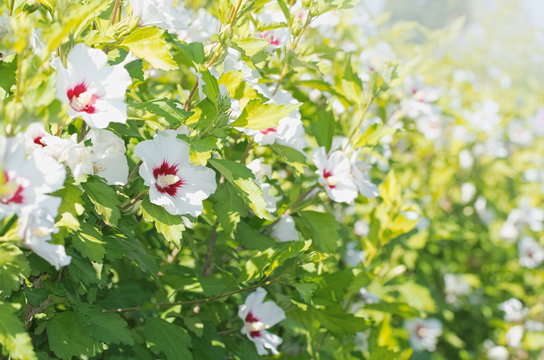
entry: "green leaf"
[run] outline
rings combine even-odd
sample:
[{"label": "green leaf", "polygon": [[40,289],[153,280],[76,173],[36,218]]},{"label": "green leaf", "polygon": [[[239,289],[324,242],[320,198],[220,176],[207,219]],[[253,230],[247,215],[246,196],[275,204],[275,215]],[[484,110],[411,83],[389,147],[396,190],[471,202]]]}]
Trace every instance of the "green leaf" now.
[{"label": "green leaf", "polygon": [[335,252],[338,246],[337,241],[339,238],[338,231],[339,225],[335,218],[332,214],[313,211],[303,211],[301,213],[302,219],[304,219],[309,227],[311,239],[325,252]]},{"label": "green leaf", "polygon": [[380,139],[385,136],[394,134],[397,130],[394,128],[378,123],[377,124],[373,124],[369,126],[366,130],[359,138],[356,142],[355,147],[370,146],[374,146],[378,144]]},{"label": "green leaf", "polygon": [[0,300],[9,297],[13,291],[19,289],[22,279],[30,275],[30,268],[27,259],[21,250],[16,246],[12,244],[0,244]]},{"label": "green leaf", "polygon": [[325,147],[327,153],[331,148],[334,131],[336,127],[336,123],[332,111],[319,110],[317,113],[317,119],[310,123],[312,131],[317,141],[319,146]]},{"label": "green leaf", "polygon": [[80,358],[83,356],[91,357],[101,352],[100,344],[91,338],[89,331],[85,328],[78,314],[72,311],[69,311],[56,314],[54,318],[47,323],[47,334],[49,342],[49,346],[56,356],[62,359],[70,359],[73,357]]},{"label": "green leaf", "polygon": [[124,66],[127,71],[128,71],[131,78],[141,81],[144,81],[143,62],[140,58],[129,63]]},{"label": "green leaf", "polygon": [[144,110],[154,115],[160,116],[164,118],[172,127],[177,127],[185,123],[186,119],[191,116],[192,113],[182,109],[182,105],[172,100],[164,99],[158,99],[154,100],[141,103],[135,103],[129,104],[135,108]]},{"label": "green leaf", "polygon": [[249,249],[264,250],[272,247],[277,244],[274,240],[262,234],[256,230],[252,228],[247,224],[245,222],[241,222],[238,226],[236,235],[236,239],[246,248]]},{"label": "green leaf", "polygon": [[186,44],[175,41],[175,45],[179,47],[194,63],[199,64],[203,64],[205,59],[204,47],[202,43],[197,42]]},{"label": "green leaf", "polygon": [[[147,253],[140,243],[135,239],[129,239],[115,236],[108,238],[106,245],[108,252],[108,258],[112,255],[120,257],[125,257],[133,261],[135,261],[143,272],[147,272],[155,277],[159,267],[155,258]],[[115,254],[110,254],[110,252],[115,252]]]},{"label": "green leaf", "polygon": [[258,217],[272,220],[266,209],[266,204],[263,198],[263,194],[261,188],[256,184],[254,174],[244,165],[233,161],[216,159],[210,159],[209,161],[211,165],[223,175],[228,182],[234,185],[238,194],[254,212]]},{"label": "green leaf", "polygon": [[254,56],[255,54],[269,46],[269,42],[267,40],[260,38],[250,38],[237,40],[234,42],[250,57]]},{"label": "green leaf", "polygon": [[162,207],[151,203],[148,197],[145,197],[141,204],[141,210],[144,217],[147,221],[159,222],[168,225],[177,225],[182,223],[182,218],[178,215],[173,215],[169,213]]},{"label": "green leaf", "polygon": [[340,306],[335,306],[333,307],[328,307],[322,310],[317,310],[311,311],[312,316],[321,323],[322,326],[334,333],[341,334],[354,334],[363,331],[369,327],[368,323],[365,319],[357,317],[351,314],[344,312]]},{"label": "green leaf", "polygon": [[215,213],[216,213],[222,228],[230,237],[236,229],[237,226],[240,221],[241,217],[246,216],[248,211],[243,199],[238,194],[236,189],[229,183],[219,184],[218,189],[213,196]]},{"label": "green leaf", "polygon": [[220,93],[218,82],[216,78],[212,75],[208,69],[204,69],[206,70],[200,72],[202,76],[202,79],[204,83],[203,88],[203,92],[214,105],[217,106],[218,100]]},{"label": "green leaf", "polygon": [[134,31],[122,41],[120,45],[126,47],[133,52],[135,56],[139,57],[149,62],[155,68],[163,70],[173,70],[178,68],[170,52],[170,45],[164,40],[163,35],[165,31],[155,27],[141,27]]},{"label": "green leaf", "polygon": [[91,306],[85,306],[82,311],[86,324],[86,326],[90,334],[95,340],[108,344],[126,344],[130,345],[134,343],[126,322],[119,314],[102,312],[99,308]]},{"label": "green leaf", "polygon": [[81,229],[73,238],[72,244],[83,256],[89,259],[94,262],[101,262],[105,254],[104,241],[102,241],[102,235],[100,232],[90,225],[85,223],[81,223]]},{"label": "green leaf", "polygon": [[286,105],[264,104],[261,99],[252,99],[247,104],[238,119],[231,123],[231,127],[238,127],[257,130],[264,130],[268,128],[272,128],[278,126],[278,121],[282,119],[298,108],[299,105]]},{"label": "green leaf", "polygon": [[423,286],[412,282],[408,282],[403,284],[396,286],[396,290],[401,294],[406,303],[416,309],[430,313],[436,312],[436,306],[431,294],[429,288]]},{"label": "green leaf", "polygon": [[33,349],[30,336],[25,332],[23,323],[15,314],[15,309],[9,304],[0,303],[0,351],[3,347],[9,354],[9,358],[16,360],[32,360],[37,359]]},{"label": "green leaf", "polygon": [[306,164],[306,156],[302,153],[295,149],[291,147],[278,144],[273,144],[269,146],[274,152],[280,156],[300,173],[303,173],[304,169],[304,164]]},{"label": "green leaf", "polygon": [[121,215],[119,207],[120,203],[115,191],[113,188],[95,177],[89,177],[87,182],[83,183],[82,186],[90,200],[95,205],[95,209],[98,215],[102,215],[104,222],[111,226],[116,226]]},{"label": "green leaf", "polygon": [[290,14],[289,9],[286,4],[284,0],[278,0],[278,4],[287,21],[289,22],[290,20]]},{"label": "green leaf", "polygon": [[180,327],[157,318],[149,318],[146,320],[145,331],[145,339],[148,347],[155,355],[164,354],[167,360],[189,360],[193,358],[189,348],[191,345],[191,339],[184,329]]},{"label": "green leaf", "polygon": [[15,84],[16,76],[15,78],[16,68],[16,64],[15,60],[10,63],[2,62],[0,60],[0,87],[9,93],[10,88]]}]

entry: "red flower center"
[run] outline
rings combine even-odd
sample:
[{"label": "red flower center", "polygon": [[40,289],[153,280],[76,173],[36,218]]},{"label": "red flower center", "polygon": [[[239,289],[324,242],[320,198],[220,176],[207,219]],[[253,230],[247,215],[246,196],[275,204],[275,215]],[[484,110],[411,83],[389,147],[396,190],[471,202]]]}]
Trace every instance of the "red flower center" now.
[{"label": "red flower center", "polygon": [[275,132],[278,130],[274,127],[271,127],[264,130],[261,130],[261,133],[264,135],[269,135],[267,134]]},{"label": "red flower center", "polygon": [[177,165],[171,164],[164,160],[161,165],[153,169],[153,175],[156,181],[155,186],[158,191],[162,193],[166,193],[171,196],[175,196],[178,190],[184,184],[184,180],[177,176],[177,171],[178,173]]},{"label": "red flower center", "polygon": [[329,171],[324,169],[323,172],[323,177],[327,183],[329,187],[329,188],[333,189],[337,186],[336,185],[333,181],[329,181],[329,178],[334,175]]},{"label": "red flower center", "polygon": [[253,324],[260,323],[260,320],[253,315],[252,312],[249,312],[246,317],[245,319],[246,325],[250,329],[249,333],[251,337],[259,337],[262,335],[260,330],[251,329],[255,327]]},{"label": "red flower center", "polygon": [[97,112],[94,105],[99,98],[99,96],[88,89],[87,85],[83,81],[72,88],[67,90],[67,96],[69,100],[71,107],[76,111],[81,112],[85,112],[91,114]]},{"label": "red flower center", "polygon": [[46,144],[42,142],[43,136],[39,136],[35,137],[33,141],[34,143],[43,147],[47,146],[46,145]]},{"label": "red flower center", "polygon": [[16,204],[20,204],[24,203],[24,199],[23,194],[24,188],[22,185],[18,184],[14,181],[10,180],[10,178],[7,172],[4,172],[4,178],[5,182],[4,186],[6,193],[0,195],[0,203],[4,204],[8,204],[12,203]]},{"label": "red flower center", "polygon": [[280,40],[276,37],[269,31],[267,31],[260,33],[259,36],[269,41],[271,45],[278,46],[281,44]]}]

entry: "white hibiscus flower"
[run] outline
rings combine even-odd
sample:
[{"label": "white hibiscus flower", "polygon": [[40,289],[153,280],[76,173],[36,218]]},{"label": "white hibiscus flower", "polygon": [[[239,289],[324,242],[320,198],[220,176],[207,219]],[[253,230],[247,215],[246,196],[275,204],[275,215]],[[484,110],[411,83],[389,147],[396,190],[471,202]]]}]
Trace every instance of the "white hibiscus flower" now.
[{"label": "white hibiscus flower", "polygon": [[285,315],[284,311],[272,301],[263,302],[267,292],[262,288],[257,288],[257,290],[249,295],[246,299],[245,304],[240,306],[238,314],[244,323],[241,333],[247,336],[250,340],[254,342],[259,355],[267,355],[269,350],[274,354],[278,354],[277,347],[282,343],[282,339],[276,335],[270,333],[266,330],[285,319]]},{"label": "white hibiscus flower", "polygon": [[296,229],[294,220],[289,214],[285,214],[280,217],[278,221],[273,227],[272,231],[272,235],[278,242],[282,242],[295,241],[299,240],[299,235]]},{"label": "white hibiscus flower", "polygon": [[132,7],[134,15],[138,16],[140,26],[155,26],[173,33],[174,32],[186,29],[190,19],[189,15],[185,9],[177,7],[174,7],[171,0],[129,0],[129,2]]},{"label": "white hibiscus flower", "polygon": [[518,242],[519,261],[522,266],[529,268],[535,268],[539,266],[544,260],[544,249],[534,238],[530,237],[524,237]]},{"label": "white hibiscus flower", "polygon": [[141,142],[135,147],[134,154],[144,161],[138,172],[144,180],[145,185],[149,187],[149,197],[151,202],[162,207],[171,214],[176,215],[189,214],[193,216],[201,215],[203,208],[202,201],[215,192],[216,188],[215,172],[207,167],[194,165],[189,160],[189,148],[186,142],[176,138],[177,131],[161,131],[153,139]]},{"label": "white hibiscus flower", "polygon": [[0,218],[14,214],[20,215],[24,209],[29,206],[35,205],[41,196],[57,190],[61,188],[64,182],[65,176],[65,169],[52,158],[42,153],[37,152],[26,158],[24,140],[22,136],[9,138],[0,137],[0,165],[3,181],[0,181],[2,185],[0,193]]},{"label": "white hibiscus flower", "polygon": [[425,350],[428,351],[435,351],[438,338],[442,333],[442,325],[440,321],[432,318],[426,319],[417,318],[404,321],[404,327],[410,334],[410,343],[414,350],[419,351]]},{"label": "white hibiscus flower", "polygon": [[329,197],[335,202],[353,203],[358,195],[358,188],[352,173],[352,165],[350,160],[343,152],[338,150],[326,155],[325,147],[318,147],[313,155],[313,160],[318,169],[316,173],[319,177],[319,181],[325,189]]},{"label": "white hibiscus flower", "polygon": [[57,77],[57,97],[63,102],[69,106],[69,116],[74,117],[80,117],[92,128],[105,128],[111,122],[125,123],[127,118],[127,107],[124,99],[127,88],[132,82],[128,72],[122,65],[107,66],[108,57],[104,52],[98,49],[90,48],[83,44],[78,44],[69,52],[66,69],[57,58],[54,64],[58,72]]}]

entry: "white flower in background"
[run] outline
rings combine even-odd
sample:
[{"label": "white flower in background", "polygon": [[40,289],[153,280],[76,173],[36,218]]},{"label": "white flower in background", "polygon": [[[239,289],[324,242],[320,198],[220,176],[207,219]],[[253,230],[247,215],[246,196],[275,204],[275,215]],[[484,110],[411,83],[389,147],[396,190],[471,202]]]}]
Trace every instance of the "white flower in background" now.
[{"label": "white flower in background", "polygon": [[129,0],[129,2],[132,7],[134,15],[138,16],[140,26],[155,26],[170,32],[174,32],[186,29],[190,19],[189,14],[184,10],[174,6],[173,5],[171,0]]},{"label": "white flower in background", "polygon": [[471,169],[474,163],[474,158],[470,151],[466,149],[465,149],[459,152],[459,166],[463,169]]},{"label": "white flower in background", "polygon": [[543,332],[544,330],[544,323],[539,321],[531,320],[527,320],[524,325],[525,329],[529,332]]},{"label": "white flower in background", "polygon": [[188,43],[193,42],[208,42],[213,35],[218,34],[220,27],[220,21],[209,13],[204,8],[199,8],[197,12],[189,11],[187,13],[190,21],[185,30],[176,31],[179,39]]},{"label": "white flower in background", "polygon": [[365,332],[357,332],[355,335],[354,343],[358,351],[364,352],[368,351],[368,334]]},{"label": "white flower in background", "polygon": [[359,220],[355,222],[354,227],[354,233],[358,236],[363,237],[368,235],[369,229],[369,223],[363,220]]},{"label": "white flower in background", "polygon": [[471,292],[471,287],[469,283],[465,280],[463,274],[453,274],[449,273],[444,275],[445,291],[446,295],[446,299],[448,303],[453,304],[457,303],[459,297],[467,294]]},{"label": "white flower in background", "polygon": [[272,174],[272,167],[270,164],[266,164],[262,158],[256,158],[246,165],[253,173],[255,177],[258,182],[262,182],[264,179],[266,177],[270,178]]},{"label": "white flower in background", "polygon": [[132,82],[128,72],[122,65],[107,66],[108,57],[104,52],[98,49],[90,48],[80,42],[69,52],[66,69],[56,58],[57,80],[57,97],[63,102],[69,106],[69,117],[80,117],[92,128],[105,128],[111,122],[125,123],[127,118],[127,107],[125,101],[125,95],[127,88]]},{"label": "white flower in background", "polygon": [[[256,35],[266,40],[270,43],[270,47],[273,49],[281,47],[288,43],[290,36],[290,30],[286,25],[286,20],[280,8],[273,3],[268,3],[265,7],[257,16],[258,21],[263,25],[263,28],[267,28],[273,25],[276,27],[260,31]],[[285,24],[284,26],[277,27],[278,24]]]},{"label": "white flower in background", "polygon": [[432,318],[426,319],[417,318],[404,321],[404,327],[410,334],[410,342],[413,349],[417,351],[421,351],[425,350],[431,352],[435,351],[438,338],[442,333],[442,325],[440,321]]},{"label": "white flower in background", "polygon": [[544,249],[534,238],[530,237],[524,237],[519,241],[518,245],[519,261],[521,266],[528,268],[535,268],[539,266],[544,260]]},{"label": "white flower in background", "polygon": [[523,304],[520,300],[515,298],[511,298],[499,304],[499,309],[504,312],[504,320],[507,322],[518,322],[522,321],[524,317],[528,314],[528,309],[525,308]]},{"label": "white flower in background", "polygon": [[493,341],[489,340],[484,341],[484,346],[487,350],[487,356],[489,360],[508,360],[509,356],[509,353],[507,349],[503,346],[496,345]]},{"label": "white flower in background", "polygon": [[376,44],[371,45],[367,46],[365,50],[361,52],[359,58],[361,67],[365,72],[359,74],[360,78],[364,81],[370,80],[370,72],[380,72],[384,70],[387,66],[387,62],[394,60],[396,56],[391,45],[388,43],[383,41]]},{"label": "white flower in background", "polygon": [[277,209],[277,202],[281,200],[281,196],[274,196],[274,188],[268,183],[264,182],[264,177],[271,177],[272,171],[271,165],[264,163],[262,158],[258,158],[246,165],[253,173],[255,175],[256,181],[260,186],[263,192],[263,198],[266,203],[266,208],[269,213],[274,213]]},{"label": "white flower in background", "polygon": [[91,129],[84,139],[92,141],[91,152],[91,158],[93,169],[93,174],[97,175],[104,178],[109,185],[122,185],[126,184],[129,170],[127,160],[125,156],[126,149],[124,142],[121,138],[110,131],[99,129]]},{"label": "white flower in background", "polygon": [[463,183],[461,186],[461,202],[466,203],[470,202],[474,197],[476,194],[477,190],[475,186],[471,183]]},{"label": "white flower in background", "polygon": [[273,186],[268,183],[261,183],[260,186],[263,192],[263,198],[266,204],[266,210],[270,213],[274,213],[277,209],[277,202],[283,197],[279,196],[275,196],[274,194],[275,192]]},{"label": "white flower in background", "polygon": [[30,37],[30,46],[34,53],[34,54],[39,56],[46,47],[46,45],[42,42],[41,37],[41,29],[37,28],[35,29],[34,29]]},{"label": "white flower in background", "polygon": [[5,12],[0,15],[0,38],[4,37],[5,36],[11,31],[10,18],[8,13],[6,12]]},{"label": "white flower in background", "polygon": [[137,144],[134,150],[134,154],[143,161],[138,173],[144,180],[145,185],[149,187],[149,197],[151,202],[162,207],[171,214],[176,215],[189,214],[193,216],[198,216],[202,213],[203,207],[202,201],[215,192],[216,188],[215,171],[204,166],[193,165],[189,159],[189,148],[186,142],[176,138],[177,132],[172,130],[159,132],[152,140],[146,140]]},{"label": "white flower in background", "polygon": [[273,226],[272,231],[272,235],[278,242],[299,241],[299,235],[296,229],[294,220],[289,214],[283,214],[279,219],[277,223]]},{"label": "white flower in background", "polygon": [[378,196],[379,192],[377,186],[373,183],[371,181],[369,174],[371,166],[365,162],[357,159],[358,153],[356,151],[352,157],[352,168],[351,172],[354,180],[357,186],[359,192],[364,196],[368,198],[373,198]]},{"label": "white flower in background", "polygon": [[285,315],[284,311],[272,301],[263,302],[267,292],[262,288],[257,288],[257,290],[249,295],[246,299],[245,304],[239,307],[238,315],[244,321],[244,325],[240,332],[247,336],[255,345],[259,355],[267,355],[269,350],[274,354],[278,354],[277,347],[282,343],[282,339],[276,335],[270,333],[266,330],[285,319]]},{"label": "white flower in background", "polygon": [[365,288],[360,288],[357,293],[361,300],[364,304],[375,304],[379,302],[380,302],[380,297],[370,292]]},{"label": "white flower in background", "polygon": [[532,231],[537,232],[544,230],[544,210],[536,207],[532,207],[528,199],[524,198],[520,202],[519,206],[511,211],[500,232],[501,237],[506,240],[513,241],[519,237],[525,225],[528,225]]},{"label": "white flower in background", "polygon": [[356,246],[355,242],[349,242],[346,246],[345,256],[344,257],[344,261],[349,265],[353,267],[355,267],[359,265],[360,264],[364,263],[365,259],[365,253],[363,250],[359,250]]},{"label": "white flower in background", "polygon": [[532,144],[533,140],[533,129],[529,128],[522,120],[518,119],[514,119],[509,122],[508,127],[507,133],[511,141],[516,144],[523,146],[527,146]]},{"label": "white flower in background", "polygon": [[[302,153],[306,143],[304,139],[304,128],[299,110],[294,110],[287,116],[281,119],[276,127],[270,127],[264,130],[238,129],[246,134],[253,137],[255,142],[261,145],[270,145],[276,143],[282,145],[291,147]],[[280,89],[275,95],[273,89],[261,84],[255,88],[261,94],[270,99],[269,103],[280,105],[299,105],[300,103],[287,92]]]},{"label": "white flower in background", "polygon": [[535,133],[538,136],[543,136],[544,134],[544,107],[542,107],[538,109],[536,114],[535,115],[531,120],[531,128]]},{"label": "white flower in background", "polygon": [[475,129],[483,131],[487,133],[491,133],[496,130],[501,120],[500,113],[499,115],[500,107],[496,102],[492,100],[487,100],[482,103],[475,104],[476,111],[467,111],[465,114],[465,118],[471,126]]},{"label": "white flower in background", "polygon": [[335,202],[353,203],[358,195],[358,188],[352,173],[351,160],[341,151],[334,151],[327,155],[324,147],[318,147],[313,155],[313,160],[318,170],[315,172],[319,177],[319,181],[325,189],[329,197]]},{"label": "white flower in background", "polygon": [[23,210],[19,220],[19,236],[24,239],[24,244],[31,250],[51,264],[58,270],[63,266],[69,265],[71,261],[71,257],[66,254],[64,246],[50,243],[51,235],[59,230],[54,227],[55,221],[62,199],[46,195],[42,195],[36,205],[27,207]]},{"label": "white flower in background", "polygon": [[64,182],[65,176],[65,169],[52,158],[42,153],[37,152],[28,157],[25,156],[25,144],[22,136],[9,138],[0,137],[0,168],[2,172],[3,179],[0,194],[0,218],[14,214],[20,215],[26,207],[35,205],[41,196],[55,191],[61,188]]},{"label": "white flower in background", "polygon": [[521,342],[524,334],[524,330],[522,325],[517,325],[513,326],[509,329],[508,330],[506,334],[506,342],[509,347],[513,348],[517,348],[521,346]]}]

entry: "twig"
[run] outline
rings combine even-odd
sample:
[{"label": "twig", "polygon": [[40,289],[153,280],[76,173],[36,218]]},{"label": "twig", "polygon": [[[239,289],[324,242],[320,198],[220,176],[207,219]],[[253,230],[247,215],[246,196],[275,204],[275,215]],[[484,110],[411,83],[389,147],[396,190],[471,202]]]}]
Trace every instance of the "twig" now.
[{"label": "twig", "polygon": [[[232,291],[210,297],[197,300],[184,301],[174,302],[163,302],[155,304],[156,307],[174,306],[181,305],[193,305],[205,303],[208,303],[236,294],[250,291],[262,286],[266,286],[272,284],[280,279],[273,279],[268,281],[245,288]],[[142,306],[134,306],[136,307],[121,308],[106,310],[101,311],[107,313],[119,313],[135,311],[140,311],[142,308]]]},{"label": "twig", "polygon": [[217,240],[217,234],[218,220],[212,227],[208,243],[208,249],[206,255],[205,262],[202,274],[203,277],[207,277],[211,275],[212,271],[213,271],[212,262]]},{"label": "twig", "polygon": [[118,10],[120,13],[120,0],[115,0],[114,8],[113,8],[110,20],[110,24],[113,25],[114,25],[116,21],[117,14]]},{"label": "twig", "polygon": [[127,179],[127,181],[126,185],[128,185],[133,179],[143,162],[144,161],[140,160],[133,169],[129,175]]}]

